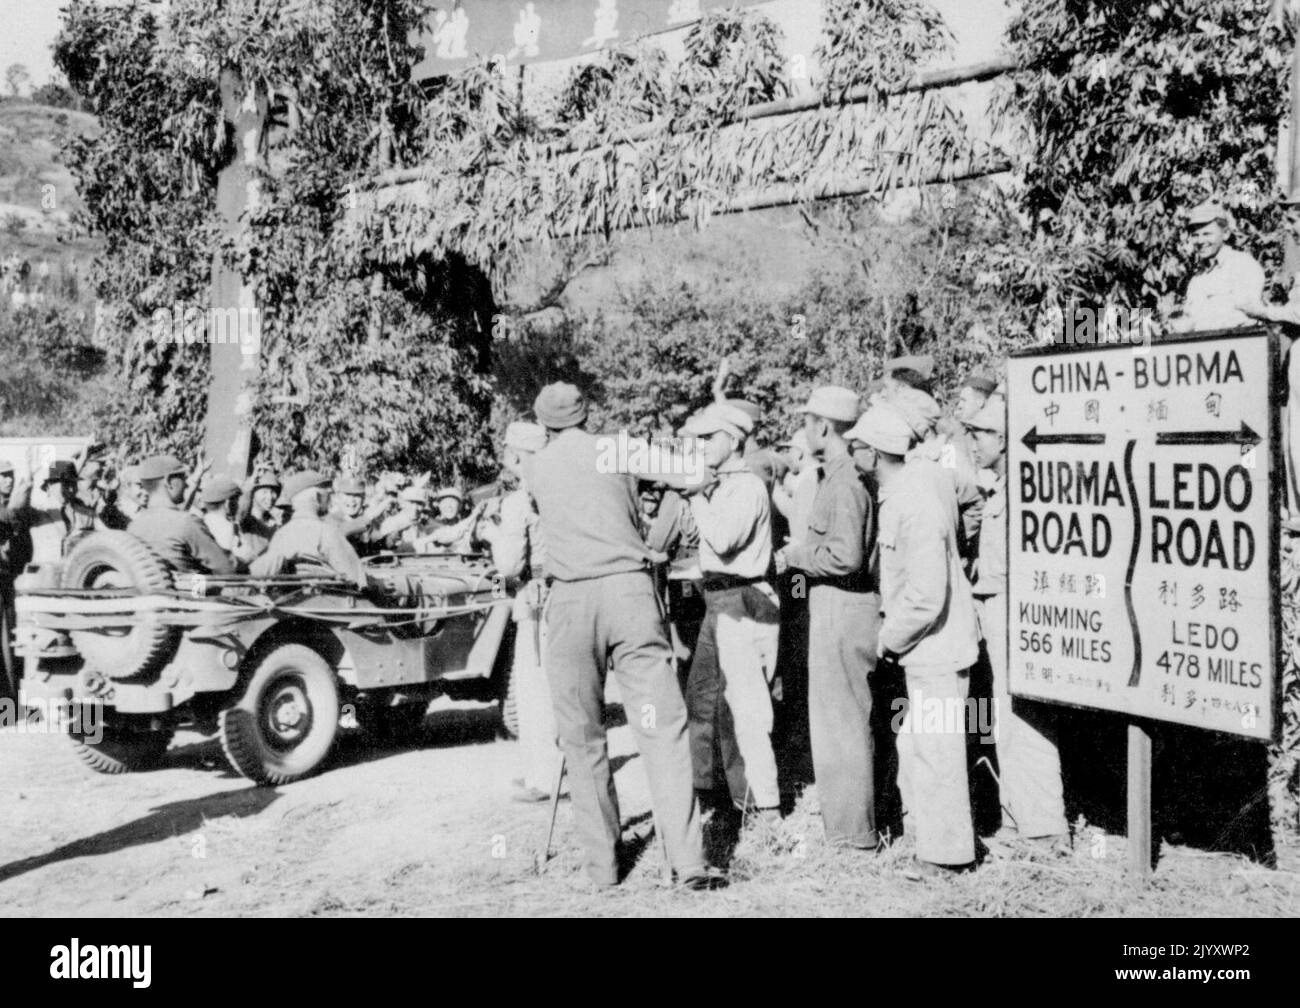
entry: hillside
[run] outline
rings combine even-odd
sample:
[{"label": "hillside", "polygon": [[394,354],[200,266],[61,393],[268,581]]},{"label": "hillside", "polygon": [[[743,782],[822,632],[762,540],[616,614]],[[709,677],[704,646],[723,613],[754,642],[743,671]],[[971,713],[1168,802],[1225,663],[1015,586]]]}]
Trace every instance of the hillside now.
[{"label": "hillside", "polygon": [[6,265],[5,292],[7,300],[13,289],[12,267],[25,260],[29,265],[28,286],[33,289],[43,286],[50,301],[67,300],[88,305],[81,281],[98,245],[94,240],[73,237],[72,222],[81,205],[69,171],[60,161],[60,150],[70,135],[96,130],[95,118],[85,113],[9,99],[0,102],[0,261]]}]

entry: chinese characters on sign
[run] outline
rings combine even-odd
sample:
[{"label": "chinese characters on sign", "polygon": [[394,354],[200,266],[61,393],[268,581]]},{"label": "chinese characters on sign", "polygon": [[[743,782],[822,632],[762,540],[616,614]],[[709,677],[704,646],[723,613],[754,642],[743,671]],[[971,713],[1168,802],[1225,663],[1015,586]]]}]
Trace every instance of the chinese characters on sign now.
[{"label": "chinese characters on sign", "polygon": [[1267,333],[1250,333],[1162,342],[1146,348],[1113,347],[1065,352],[1031,351],[1010,359],[1008,428],[1010,685],[1013,694],[1266,739],[1274,734],[1278,619],[1274,568],[1277,518],[1272,417],[1276,348]]},{"label": "chinese characters on sign", "polygon": [[[564,59],[631,41],[637,37],[682,28],[711,11],[736,6],[734,0],[436,0],[420,39],[426,57],[412,72],[416,80],[445,75],[480,57],[513,64]],[[742,0],[741,7],[760,0]]]}]

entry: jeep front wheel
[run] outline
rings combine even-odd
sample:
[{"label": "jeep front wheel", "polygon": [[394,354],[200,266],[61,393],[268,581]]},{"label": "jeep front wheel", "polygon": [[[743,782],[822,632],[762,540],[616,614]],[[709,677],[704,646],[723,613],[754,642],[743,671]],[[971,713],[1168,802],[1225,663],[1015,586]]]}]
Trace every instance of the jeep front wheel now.
[{"label": "jeep front wheel", "polygon": [[232,767],[243,776],[260,784],[277,785],[290,783],[313,772],[330,753],[337,734],[340,709],[337,679],[332,668],[318,652],[299,644],[285,644],[268,653],[254,669],[238,701],[219,712],[218,725],[221,745]]}]

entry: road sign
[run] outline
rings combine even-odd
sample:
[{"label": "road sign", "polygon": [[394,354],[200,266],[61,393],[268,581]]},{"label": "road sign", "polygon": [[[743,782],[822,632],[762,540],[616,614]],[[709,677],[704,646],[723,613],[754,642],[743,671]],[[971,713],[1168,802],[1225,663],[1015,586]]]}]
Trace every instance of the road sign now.
[{"label": "road sign", "polygon": [[1278,514],[1281,482],[1276,385],[1278,350],[1275,336],[1256,329],[1191,336],[1144,346],[1055,347],[1018,353],[1009,361],[1008,444],[1009,536],[1009,683],[1012,694],[1269,740],[1278,732]]}]

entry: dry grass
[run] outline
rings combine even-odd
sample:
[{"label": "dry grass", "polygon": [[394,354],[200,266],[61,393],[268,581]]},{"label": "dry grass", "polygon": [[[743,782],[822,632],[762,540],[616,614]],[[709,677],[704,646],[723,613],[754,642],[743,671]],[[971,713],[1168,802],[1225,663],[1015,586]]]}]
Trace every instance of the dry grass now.
[{"label": "dry grass", "polygon": [[909,881],[902,872],[912,859],[906,838],[877,854],[836,850],[824,844],[814,789],[808,791],[782,825],[783,843],[772,844],[755,832],[742,833],[730,866],[730,886],[714,893],[690,893],[664,885],[662,858],[648,820],[635,822],[624,837],[641,855],[623,884],[615,890],[597,891],[585,883],[578,848],[567,831],[567,816],[562,810],[558,852],[540,872],[532,854],[540,837],[530,829],[510,838],[517,856],[493,864],[461,865],[412,864],[401,870],[401,885],[354,903],[325,893],[309,912],[324,915],[376,914],[591,916],[767,916],[1158,917],[1197,916],[1300,917],[1300,847],[1281,849],[1278,869],[1267,869],[1241,857],[1166,846],[1150,885],[1135,886],[1126,872],[1126,840],[1079,823],[1071,856],[1044,860],[1023,847],[1006,858],[986,859],[976,871],[923,882]]}]

